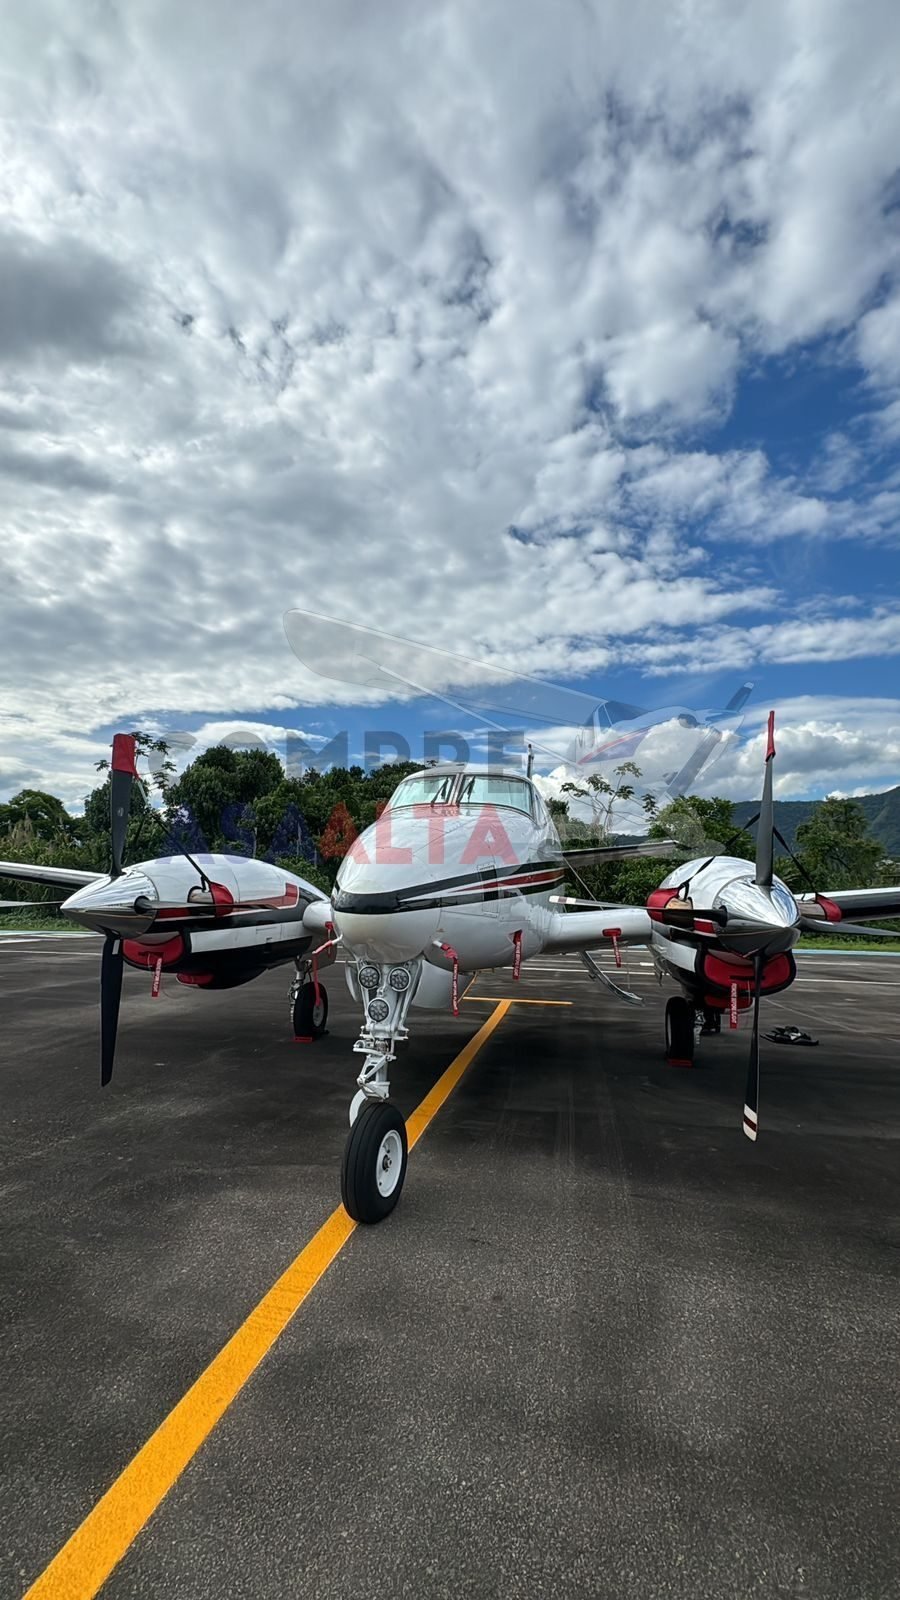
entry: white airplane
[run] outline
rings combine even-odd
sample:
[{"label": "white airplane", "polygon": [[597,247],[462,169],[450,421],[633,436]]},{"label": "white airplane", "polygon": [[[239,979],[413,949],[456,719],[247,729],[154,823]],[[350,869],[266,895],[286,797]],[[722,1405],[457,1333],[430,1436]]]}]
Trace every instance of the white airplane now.
[{"label": "white airplane", "polygon": [[[753,684],[743,683],[723,709],[696,712],[679,705],[650,709],[611,699],[598,700],[587,693],[351,622],[293,608],[283,614],[283,624],[288,643],[299,660],[316,676],[380,693],[387,700],[411,695],[438,699],[457,711],[477,716],[480,726],[506,735],[512,718],[521,720],[533,748],[568,768],[576,778],[633,757],[640,747],[646,786],[658,788],[661,804],[691,790],[703,768],[708,770],[737,729]],[[504,719],[499,723],[486,714],[489,709]]]},{"label": "white airplane", "polygon": [[111,1078],[124,962],[203,988],[231,987],[287,960],[297,964],[292,992],[295,1032],[311,1040],[324,1033],[328,1001],[318,971],[342,950],[347,984],[363,1015],[354,1050],[363,1056],[342,1165],[342,1199],[352,1218],[377,1223],[395,1207],[403,1185],[408,1155],[404,1119],[389,1098],[389,1070],[415,1007],[458,1010],[459,997],[480,970],[508,967],[517,979],[523,962],[547,952],[578,952],[593,975],[629,1004],[642,1002],[598,969],[589,952],[635,944],[648,945],[660,977],[674,980],[681,990],[666,1006],[666,1054],[671,1065],[691,1065],[697,1016],[709,1032],[727,1011],[734,1026],[740,1011],[752,1008],[752,1037],[742,1130],[754,1141],[758,1132],[760,999],[789,986],[796,971],[791,950],[803,930],[862,931],[846,918],[900,916],[900,887],[795,896],[773,873],[774,838],[772,713],[755,863],[723,855],[688,862],[668,876],[643,907],[567,901],[561,894],[567,863],[591,864],[636,855],[672,855],[673,840],[565,851],[537,786],[522,773],[460,765],[432,767],[403,779],[379,820],[354,842],[341,865],[331,898],[303,880],[267,863],[226,856],[176,856],[123,868],[122,856],[134,768],[134,739],[116,736],[111,775],[113,871],[104,875],[0,862],[0,875],[77,887],[61,908],[70,919],[105,934],[101,971],[101,1083]]}]

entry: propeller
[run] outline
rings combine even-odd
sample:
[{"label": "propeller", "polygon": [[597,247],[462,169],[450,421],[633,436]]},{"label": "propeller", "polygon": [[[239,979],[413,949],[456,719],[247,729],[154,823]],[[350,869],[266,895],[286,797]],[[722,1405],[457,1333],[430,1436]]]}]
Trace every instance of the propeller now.
[{"label": "propeller", "polygon": [[861,936],[892,939],[897,937],[896,933],[888,929],[867,926],[849,922],[834,923],[826,920],[803,916],[801,920],[801,928],[803,932],[841,936]]},{"label": "propeller", "polygon": [[0,901],[0,910],[16,910],[20,909],[53,906],[58,906],[64,902],[57,900],[35,900],[31,901],[23,900],[8,900],[4,899]]},{"label": "propeller", "polygon": [[663,924],[687,931],[694,931],[698,921],[711,923],[718,928],[723,928],[727,925],[728,917],[726,909],[721,907],[701,908],[690,906],[664,906],[656,913]]},{"label": "propeller", "polygon": [[[133,783],[138,776],[135,757],[135,739],[133,735],[115,734],[113,742],[110,781],[111,877],[116,878],[122,874]],[[105,936],[101,962],[100,1005],[101,1019],[101,1086],[107,1086],[113,1073],[121,995],[124,960],[121,936],[108,931]]]},{"label": "propeller", "polygon": [[759,1016],[761,988],[764,956],[758,952],[754,956],[753,1002],[753,1015],[748,1073],[743,1114],[743,1132],[752,1141],[756,1141],[758,1132],[758,1115],[760,1076],[759,1030]]},{"label": "propeller", "polygon": [[101,1019],[101,1086],[106,1086],[111,1080],[115,1055],[124,963],[121,938],[108,933],[105,938],[101,961],[101,988],[100,997]]},{"label": "propeller", "polygon": [[773,882],[775,825],[774,821],[773,770],[772,763],[775,755],[774,732],[774,709],[769,713],[764,785],[757,827],[755,883],[762,887],[771,888]]},{"label": "propeller", "polygon": [[[775,830],[773,786],[773,760],[775,755],[774,730],[775,711],[771,710],[768,719],[764,785],[757,825],[755,879],[757,886],[770,889],[773,883]],[[752,1142],[757,1140],[760,1078],[759,1016],[762,981],[765,957],[763,952],[757,951],[753,958],[753,1014],[748,1072],[743,1113],[743,1132]]]}]

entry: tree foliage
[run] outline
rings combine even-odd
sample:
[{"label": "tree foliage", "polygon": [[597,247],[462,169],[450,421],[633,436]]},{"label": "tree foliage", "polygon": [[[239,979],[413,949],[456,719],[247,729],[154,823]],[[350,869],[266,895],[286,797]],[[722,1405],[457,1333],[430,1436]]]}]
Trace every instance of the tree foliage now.
[{"label": "tree foliage", "polygon": [[[359,764],[288,777],[277,755],[263,749],[237,750],[222,745],[204,751],[175,779],[165,740],[137,734],[139,751],[151,758],[155,773],[148,801],[139,785],[134,786],[126,852],[128,862],[169,854],[180,845],[192,853],[213,850],[264,857],[329,889],[345,850],[356,835],[374,823],[399,781],[420,767],[412,762],[386,764],[367,773]],[[651,797],[642,798],[650,838],[676,838],[680,852],[670,860],[644,858],[582,870],[570,890],[617,902],[642,904],[651,890],[688,855],[710,854],[716,845],[752,861],[755,850],[753,838],[735,825],[732,802],[721,798],[680,797],[657,815]],[[23,790],[0,808],[0,852],[8,859],[105,871],[109,865],[109,780],[106,776],[87,798],[82,816],[71,816],[58,798],[39,790]],[[819,803],[797,835],[799,859],[816,888],[864,887],[885,880],[882,848],[870,837],[863,809],[854,801],[828,800]],[[548,803],[566,843],[575,844],[609,836],[616,805],[635,798],[640,769],[628,761],[617,770],[612,784],[595,773],[581,783],[563,785],[563,797]],[[0,884],[0,897],[57,900],[61,892],[9,881]],[[795,890],[809,886],[794,864],[783,857],[776,868]],[[571,816],[568,803],[589,814],[589,820]]]}]

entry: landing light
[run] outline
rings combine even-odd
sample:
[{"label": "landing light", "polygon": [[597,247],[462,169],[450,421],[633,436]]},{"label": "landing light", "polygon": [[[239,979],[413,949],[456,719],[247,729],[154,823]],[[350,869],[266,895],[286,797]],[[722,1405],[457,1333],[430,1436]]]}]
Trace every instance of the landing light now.
[{"label": "landing light", "polygon": [[376,999],[368,1003],[367,1010],[368,1017],[374,1022],[379,1023],[384,1022],[388,1017],[390,1009],[388,1002],[383,999]]},{"label": "landing light", "polygon": [[371,990],[375,989],[379,986],[380,978],[380,974],[378,968],[370,964],[361,966],[358,970],[358,981],[363,988]]},{"label": "landing light", "polygon": [[408,969],[404,967],[397,967],[392,970],[389,977],[389,985],[397,992],[403,992],[409,987],[411,979]]}]

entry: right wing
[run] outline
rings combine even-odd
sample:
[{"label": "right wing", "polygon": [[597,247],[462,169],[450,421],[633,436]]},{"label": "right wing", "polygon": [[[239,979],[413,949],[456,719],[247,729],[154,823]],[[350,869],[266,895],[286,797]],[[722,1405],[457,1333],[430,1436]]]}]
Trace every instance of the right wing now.
[{"label": "right wing", "polygon": [[861,918],[867,920],[900,917],[900,886],[887,886],[867,889],[845,889],[826,892],[819,895],[797,896],[797,903],[804,920],[814,920],[826,930],[830,924],[839,928],[842,922],[855,922]]},{"label": "right wing", "polygon": [[69,868],[42,866],[0,860],[0,878],[12,879],[75,890],[105,878],[108,874]]}]

